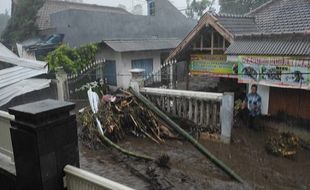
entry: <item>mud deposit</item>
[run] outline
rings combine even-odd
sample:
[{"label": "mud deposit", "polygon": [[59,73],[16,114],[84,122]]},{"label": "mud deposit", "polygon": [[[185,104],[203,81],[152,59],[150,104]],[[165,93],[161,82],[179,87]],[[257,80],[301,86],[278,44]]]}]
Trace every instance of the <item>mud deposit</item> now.
[{"label": "mud deposit", "polygon": [[166,153],[170,158],[170,163],[169,168],[159,168],[155,163],[147,162],[127,157],[109,148],[104,147],[98,150],[91,150],[80,142],[80,159],[82,168],[95,173],[106,178],[111,179],[126,185],[135,189],[164,189],[187,190],[196,189],[198,190],[211,189],[310,189],[310,150],[299,149],[295,158],[291,159],[276,157],[267,154],[264,147],[268,136],[274,134],[270,130],[266,130],[257,132],[246,128],[238,128],[233,130],[233,144],[227,145],[202,138],[200,142],[204,145],[215,155],[230,167],[246,181],[245,185],[238,184],[230,179],[229,177],[203,156],[190,144],[186,142],[174,140],[166,140],[166,144],[157,145],[145,139],[130,138],[125,141],[119,143],[119,145],[127,149],[153,156],[157,158]]}]

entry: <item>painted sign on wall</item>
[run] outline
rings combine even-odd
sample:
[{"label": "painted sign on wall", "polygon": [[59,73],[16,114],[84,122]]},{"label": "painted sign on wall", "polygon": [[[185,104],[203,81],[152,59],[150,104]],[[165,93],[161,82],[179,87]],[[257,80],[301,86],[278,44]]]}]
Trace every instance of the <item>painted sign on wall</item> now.
[{"label": "painted sign on wall", "polygon": [[310,59],[302,59],[291,57],[278,57],[256,56],[239,56],[238,70],[239,78],[239,83],[250,83],[257,82],[255,83],[271,86],[284,87],[301,88],[308,89],[310,86],[310,74],[309,76],[310,68]]},{"label": "painted sign on wall", "polygon": [[238,64],[231,62],[227,62],[227,56],[225,55],[209,55],[197,54],[195,55],[191,55],[190,71],[192,75],[212,75],[226,77],[235,77],[238,72]]}]

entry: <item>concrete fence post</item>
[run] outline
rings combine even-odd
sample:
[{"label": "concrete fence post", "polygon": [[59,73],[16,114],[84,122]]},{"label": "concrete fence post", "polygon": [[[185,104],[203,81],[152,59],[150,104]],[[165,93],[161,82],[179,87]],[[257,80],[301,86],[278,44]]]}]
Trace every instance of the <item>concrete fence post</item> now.
[{"label": "concrete fence post", "polygon": [[68,78],[66,72],[62,69],[58,69],[60,70],[57,70],[56,74],[57,88],[58,100],[62,101],[67,100],[69,99],[69,95],[68,80],[67,82]]},{"label": "concrete fence post", "polygon": [[79,167],[79,161],[78,144],[76,120],[75,114],[70,114],[70,111],[75,108],[75,104],[67,102],[62,102],[54,100],[46,100],[14,107],[9,109],[9,113],[15,116],[15,121],[11,121],[11,136],[15,161],[17,184],[19,190],[39,189],[42,190],[64,190],[63,180],[64,174],[63,168],[68,164]]},{"label": "concrete fence post", "polygon": [[230,143],[231,137],[231,133],[233,125],[233,121],[234,105],[234,93],[224,93],[223,96],[222,100],[222,104],[220,113],[221,125],[221,141],[225,143]]},{"label": "concrete fence post", "polygon": [[132,76],[130,81],[130,85],[128,85],[136,91],[139,92],[140,88],[144,86],[144,80],[143,82],[144,77],[144,74],[145,70],[143,69],[131,69],[133,70],[129,70]]}]

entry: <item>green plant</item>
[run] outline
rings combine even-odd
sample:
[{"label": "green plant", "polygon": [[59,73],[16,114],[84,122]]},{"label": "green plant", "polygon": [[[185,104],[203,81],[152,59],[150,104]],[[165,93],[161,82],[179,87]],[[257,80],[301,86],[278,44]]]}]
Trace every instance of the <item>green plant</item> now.
[{"label": "green plant", "polygon": [[2,32],[5,28],[9,19],[10,19],[10,17],[7,10],[6,9],[4,14],[0,14],[0,33],[2,33]]},{"label": "green plant", "polygon": [[199,0],[201,1],[195,0],[187,0],[187,6],[186,15],[191,18],[194,18],[196,14],[199,18],[200,17],[204,14],[204,12],[207,8],[211,6],[211,2],[208,0]]},{"label": "green plant", "polygon": [[22,0],[12,4],[12,16],[9,21],[8,20],[7,26],[3,32],[1,37],[4,43],[9,44],[11,45],[15,43],[37,35],[38,31],[38,29],[36,25],[36,16],[39,9],[43,6],[44,0]]},{"label": "green plant", "polygon": [[50,72],[55,72],[60,66],[64,69],[66,73],[77,73],[79,72],[88,65],[89,65],[95,61],[95,58],[97,50],[97,45],[91,44],[89,45],[83,46],[79,48],[71,48],[66,45],[62,45],[52,52],[51,52],[47,55],[46,60],[48,63]]}]

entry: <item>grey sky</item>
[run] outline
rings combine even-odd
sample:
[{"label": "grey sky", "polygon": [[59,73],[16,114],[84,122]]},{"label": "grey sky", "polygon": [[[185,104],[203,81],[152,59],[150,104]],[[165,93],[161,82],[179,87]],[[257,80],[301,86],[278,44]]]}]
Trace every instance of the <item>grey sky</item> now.
[{"label": "grey sky", "polygon": [[[120,4],[122,4],[126,6],[129,11],[131,11],[134,4],[145,4],[146,1],[144,0],[84,0],[84,3],[96,4],[101,5],[117,6]],[[10,13],[11,5],[11,0],[0,0],[0,13],[5,13],[3,12],[7,9]],[[169,0],[179,9],[185,9],[186,7],[186,0]],[[216,4],[215,7],[218,8],[218,3],[214,3]],[[218,2],[217,0],[216,2]]]}]

